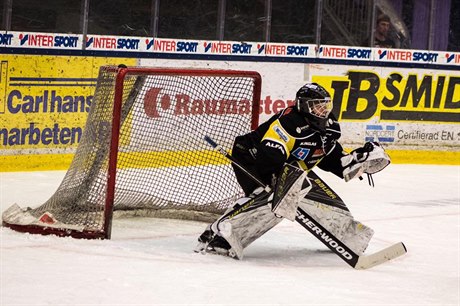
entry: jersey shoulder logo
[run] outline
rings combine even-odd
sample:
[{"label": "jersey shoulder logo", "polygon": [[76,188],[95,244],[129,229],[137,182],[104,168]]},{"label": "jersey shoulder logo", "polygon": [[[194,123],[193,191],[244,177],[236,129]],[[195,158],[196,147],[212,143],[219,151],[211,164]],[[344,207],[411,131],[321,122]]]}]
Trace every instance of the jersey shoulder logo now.
[{"label": "jersey shoulder logo", "polygon": [[274,130],[278,135],[284,142],[288,142],[289,141],[289,137],[278,125],[274,125],[273,128]]}]

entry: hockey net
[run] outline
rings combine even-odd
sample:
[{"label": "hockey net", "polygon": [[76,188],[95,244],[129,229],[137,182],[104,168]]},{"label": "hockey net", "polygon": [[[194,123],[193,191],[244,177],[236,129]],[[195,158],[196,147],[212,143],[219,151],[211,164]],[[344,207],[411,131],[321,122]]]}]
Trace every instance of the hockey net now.
[{"label": "hockey net", "polygon": [[230,164],[204,141],[204,136],[209,135],[227,150],[231,150],[234,138],[249,131],[257,126],[261,83],[260,75],[256,72],[213,70],[161,69],[140,67],[120,68],[105,65],[100,70],[92,105],[82,137],[73,160],[61,184],[48,201],[35,208],[21,208],[15,204],[3,213],[3,225],[18,231],[84,238],[110,238],[113,212],[208,221],[221,213],[243,194],[236,181]]}]

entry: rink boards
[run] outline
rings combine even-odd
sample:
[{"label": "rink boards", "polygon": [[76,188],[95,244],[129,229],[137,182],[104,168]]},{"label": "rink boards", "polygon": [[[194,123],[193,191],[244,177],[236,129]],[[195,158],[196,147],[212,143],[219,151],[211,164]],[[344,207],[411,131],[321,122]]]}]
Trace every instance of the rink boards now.
[{"label": "rink boards", "polygon": [[19,40],[19,32],[12,32],[11,40],[1,46],[0,89],[0,171],[17,171],[67,169],[78,146],[93,98],[99,65],[119,64],[162,67],[209,68],[258,71],[262,76],[262,91],[259,110],[259,122],[265,121],[272,115],[294,102],[296,90],[306,82],[318,82],[329,90],[333,98],[334,112],[342,127],[341,141],[345,148],[353,149],[368,141],[379,141],[388,151],[394,163],[460,164],[460,77],[459,73],[460,57],[457,53],[409,50],[357,49],[353,47],[304,45],[256,43],[249,42],[239,45],[235,42],[220,42],[225,48],[212,41],[188,41],[189,45],[197,48],[180,49],[182,40],[166,39],[149,40],[140,38],[137,49],[105,49],[94,43],[98,37],[82,51],[81,39],[75,37],[76,46],[32,46],[29,40]]}]

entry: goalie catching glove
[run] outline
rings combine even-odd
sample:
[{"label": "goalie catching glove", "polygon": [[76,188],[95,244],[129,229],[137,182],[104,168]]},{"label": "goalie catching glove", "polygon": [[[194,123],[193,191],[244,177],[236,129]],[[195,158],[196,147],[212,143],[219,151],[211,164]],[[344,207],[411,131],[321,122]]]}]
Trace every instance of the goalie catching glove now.
[{"label": "goalie catching glove", "polygon": [[341,158],[341,163],[343,168],[343,176],[346,182],[347,182],[354,178],[359,177],[364,173],[371,175],[380,171],[390,164],[390,159],[389,157],[379,143],[375,142],[368,142],[362,147],[354,150],[349,154]]}]

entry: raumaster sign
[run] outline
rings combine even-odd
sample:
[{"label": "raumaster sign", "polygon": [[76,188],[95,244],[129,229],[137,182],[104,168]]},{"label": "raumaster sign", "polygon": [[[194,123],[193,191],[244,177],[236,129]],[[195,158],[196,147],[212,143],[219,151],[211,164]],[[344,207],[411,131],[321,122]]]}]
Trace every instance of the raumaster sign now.
[{"label": "raumaster sign", "polygon": [[162,117],[162,113],[171,113],[175,116],[204,115],[229,115],[234,114],[247,115],[251,113],[252,107],[252,102],[248,99],[243,99],[237,100],[233,99],[195,99],[184,93],[179,93],[172,96],[162,92],[163,88],[152,87],[147,90],[144,99],[144,110],[146,115],[151,118],[158,118]]}]

